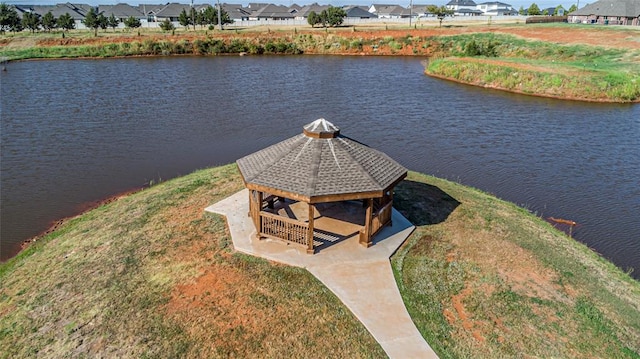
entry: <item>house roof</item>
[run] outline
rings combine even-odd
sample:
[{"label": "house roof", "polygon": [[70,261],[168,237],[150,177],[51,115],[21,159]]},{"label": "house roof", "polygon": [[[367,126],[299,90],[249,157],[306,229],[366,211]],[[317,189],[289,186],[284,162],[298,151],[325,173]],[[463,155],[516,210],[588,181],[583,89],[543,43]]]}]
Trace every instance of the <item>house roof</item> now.
[{"label": "house roof", "polygon": [[342,8],[346,13],[348,18],[373,18],[375,15],[371,13],[359,6],[346,6]]},{"label": "house roof", "polygon": [[309,15],[312,11],[316,13],[316,14],[320,14],[323,10],[327,10],[329,7],[329,5],[318,5],[317,3],[313,3],[315,4],[307,5],[299,9],[297,9],[297,12],[296,16],[306,17],[310,16]]},{"label": "house roof", "polygon": [[143,13],[147,14],[155,14],[162,10],[167,4],[139,4],[138,6],[138,10]]},{"label": "house roof", "polygon": [[375,13],[379,16],[396,16],[409,15],[409,10],[399,5],[375,5]]},{"label": "house roof", "polygon": [[15,5],[16,10],[21,14],[25,12],[30,11],[42,16],[51,11],[52,15],[57,18],[67,13],[75,20],[80,20],[84,19],[86,14],[91,8],[91,6],[84,4],[79,4],[63,3],[65,4],[47,5]]},{"label": "house roof", "polygon": [[476,5],[476,3],[472,0],[451,0],[451,1],[446,4],[446,5],[451,6],[470,6],[475,7]]},{"label": "house roof", "polygon": [[155,16],[165,18],[175,17],[179,17],[181,12],[185,9],[185,12],[189,13],[191,9],[191,5],[176,3],[169,3],[159,10],[155,12]]},{"label": "house roof", "polygon": [[124,3],[120,3],[115,5],[99,5],[98,10],[106,17],[110,17],[112,13],[116,18],[128,18],[132,16],[135,18],[144,18],[147,16],[136,8]]},{"label": "house roof", "polygon": [[456,10],[456,13],[462,14],[466,13],[473,14],[483,14],[482,10],[464,8],[459,8],[461,9]]},{"label": "house roof", "polygon": [[230,19],[239,20],[241,20],[249,17],[251,13],[250,10],[243,8],[241,4],[229,4],[223,3],[222,5],[221,3],[222,10],[226,12],[229,15]]},{"label": "house roof", "polygon": [[601,0],[585,6],[571,13],[570,15],[588,16],[589,15],[612,16],[637,17],[640,16],[640,1],[636,0]]},{"label": "house roof", "polygon": [[496,5],[500,7],[511,7],[511,5],[510,4],[494,1],[492,2],[485,2],[477,4],[478,5]]},{"label": "house roof", "polygon": [[251,8],[253,17],[264,18],[293,18],[294,16],[287,7],[279,5],[269,4],[253,12],[254,8]]},{"label": "house roof", "polygon": [[273,194],[283,194],[311,203],[379,197],[405,177],[407,170],[385,154],[341,134],[338,128],[324,119],[319,119],[305,126],[302,133],[237,160],[238,167],[248,188],[261,190]]}]

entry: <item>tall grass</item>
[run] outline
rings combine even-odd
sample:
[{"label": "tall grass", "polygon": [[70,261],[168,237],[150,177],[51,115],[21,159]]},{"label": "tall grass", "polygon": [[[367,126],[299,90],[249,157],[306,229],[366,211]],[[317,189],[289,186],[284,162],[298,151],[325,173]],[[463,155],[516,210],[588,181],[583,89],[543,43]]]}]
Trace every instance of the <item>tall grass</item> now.
[{"label": "tall grass", "polygon": [[147,39],[140,41],[107,43],[94,45],[31,47],[23,49],[3,49],[0,53],[11,60],[16,60],[36,58],[65,58],[96,57],[100,58],[132,56],[166,55],[181,54],[204,55],[237,54],[241,53],[256,54],[287,54],[292,55],[301,54],[302,50],[294,43],[281,39],[259,41],[260,39],[253,40],[247,39],[222,39],[207,38],[192,40],[184,39],[175,41],[159,39]]}]

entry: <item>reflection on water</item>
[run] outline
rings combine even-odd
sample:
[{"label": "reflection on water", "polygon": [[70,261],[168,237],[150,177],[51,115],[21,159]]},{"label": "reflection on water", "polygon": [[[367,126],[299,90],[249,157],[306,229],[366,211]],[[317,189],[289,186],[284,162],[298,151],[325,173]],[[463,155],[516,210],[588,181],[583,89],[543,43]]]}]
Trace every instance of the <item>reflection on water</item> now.
[{"label": "reflection on water", "polygon": [[454,84],[423,76],[420,59],[365,57],[303,57],[196,57],[22,62],[12,64],[0,75],[1,107],[1,240],[3,260],[15,253],[19,242],[44,230],[51,221],[74,214],[82,205],[146,183],[189,173],[195,169],[232,162],[237,158],[299,133],[303,125],[323,116],[340,127],[343,133],[385,152],[410,169],[451,179],[479,188],[532,210],[541,216],[567,218],[579,223],[574,236],[623,268],[636,268],[635,277],[640,276],[640,183],[640,106],[589,104],[528,97]]}]

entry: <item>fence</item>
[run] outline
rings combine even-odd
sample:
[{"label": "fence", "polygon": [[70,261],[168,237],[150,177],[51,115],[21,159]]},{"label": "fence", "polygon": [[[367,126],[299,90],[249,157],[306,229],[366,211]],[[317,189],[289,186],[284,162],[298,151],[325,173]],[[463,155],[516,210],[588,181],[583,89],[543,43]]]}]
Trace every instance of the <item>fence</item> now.
[{"label": "fence", "polygon": [[286,241],[307,246],[308,245],[307,238],[309,227],[306,223],[296,221],[288,218],[265,212],[260,212],[260,235],[286,240]]}]

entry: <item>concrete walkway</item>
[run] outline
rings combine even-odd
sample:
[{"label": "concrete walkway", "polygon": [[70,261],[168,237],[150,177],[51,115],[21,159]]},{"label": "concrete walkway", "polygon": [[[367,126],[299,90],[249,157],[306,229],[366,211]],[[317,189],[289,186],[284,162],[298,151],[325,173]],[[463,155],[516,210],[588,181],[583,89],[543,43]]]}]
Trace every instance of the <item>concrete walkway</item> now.
[{"label": "concrete walkway", "polygon": [[384,228],[374,239],[374,245],[367,249],[357,243],[357,238],[350,238],[320,251],[314,255],[306,254],[306,249],[301,246],[289,245],[280,241],[255,239],[255,230],[248,214],[248,190],[243,190],[207,208],[206,211],[226,216],[229,229],[236,250],[251,255],[294,266],[306,268],[334,293],[356,316],[380,344],[390,358],[438,358],[435,353],[419,333],[406,310],[395,281],[389,258],[414,230],[414,226],[399,213],[393,209],[393,226]]}]

